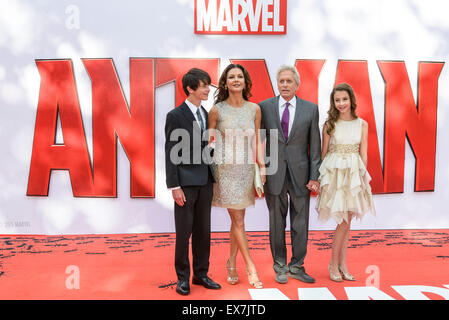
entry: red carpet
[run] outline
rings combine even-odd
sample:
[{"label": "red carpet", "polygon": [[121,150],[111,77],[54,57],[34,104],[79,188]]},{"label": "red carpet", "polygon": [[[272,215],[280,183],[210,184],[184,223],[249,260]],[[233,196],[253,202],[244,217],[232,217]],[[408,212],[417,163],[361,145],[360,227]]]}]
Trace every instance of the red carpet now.
[{"label": "red carpet", "polygon": [[302,289],[319,288],[318,298],[359,299],[368,291],[366,285],[377,285],[374,294],[381,298],[406,299],[449,299],[449,230],[367,230],[362,231],[351,231],[348,253],[348,266],[358,281],[337,283],[329,279],[327,265],[329,260],[332,231],[313,231],[309,232],[309,246],[305,263],[306,271],[317,280],[315,284],[306,284],[294,279],[283,285],[275,283],[267,232],[249,232],[248,237],[252,256],[258,269],[259,275],[264,284],[264,289],[253,291],[248,284],[243,261],[239,255],[238,262],[239,282],[236,286],[227,285],[225,263],[228,255],[229,243],[227,233],[212,233],[210,277],[222,285],[221,291],[208,290],[200,286],[191,285],[191,294],[184,298],[175,292],[176,277],[173,265],[174,249],[174,234],[144,234],[45,236],[0,235],[0,299],[158,299],[168,300],[177,299],[200,300],[269,299],[286,298],[294,300],[311,298],[316,291]]}]

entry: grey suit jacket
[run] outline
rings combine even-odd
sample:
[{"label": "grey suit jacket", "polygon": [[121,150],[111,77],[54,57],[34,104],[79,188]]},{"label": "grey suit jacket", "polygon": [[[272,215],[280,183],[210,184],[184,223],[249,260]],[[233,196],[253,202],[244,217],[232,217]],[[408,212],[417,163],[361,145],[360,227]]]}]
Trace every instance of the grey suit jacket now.
[{"label": "grey suit jacket", "polygon": [[[280,120],[279,105],[279,96],[263,101],[259,103],[262,112],[261,129],[266,129],[266,153],[265,157],[267,168],[273,164],[273,161],[277,160],[277,170],[274,174],[266,176],[265,193],[269,194],[280,195],[286,177],[287,169],[290,174],[296,195],[301,196],[308,195],[309,191],[306,186],[309,180],[318,180],[319,174],[319,168],[321,161],[321,141],[319,127],[318,123],[319,119],[319,113],[317,105],[305,100],[300,99],[296,96],[296,109],[293,123],[287,142],[283,134]],[[271,154],[272,141],[271,140],[277,136],[278,148],[277,154]],[[270,136],[270,130],[277,130],[276,136]]]}]

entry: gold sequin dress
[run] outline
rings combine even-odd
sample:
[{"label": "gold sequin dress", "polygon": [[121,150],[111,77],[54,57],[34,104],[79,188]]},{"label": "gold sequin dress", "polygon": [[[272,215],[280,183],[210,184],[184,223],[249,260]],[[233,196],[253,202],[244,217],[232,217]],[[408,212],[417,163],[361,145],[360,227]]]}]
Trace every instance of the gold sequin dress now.
[{"label": "gold sequin dress", "polygon": [[375,212],[370,184],[371,178],[360,156],[359,151],[362,133],[362,119],[358,118],[351,121],[338,120],[335,124],[335,129],[330,139],[328,151],[319,169],[320,194],[317,198],[316,207],[319,216],[319,220],[326,221],[332,217],[339,225],[343,220],[348,222],[348,212],[352,212],[356,218],[360,219],[369,211],[375,215]]},{"label": "gold sequin dress", "polygon": [[214,171],[215,179],[212,204],[213,206],[239,210],[254,205],[255,200],[254,181],[254,161],[252,149],[252,142],[255,130],[255,126],[256,104],[245,101],[242,107],[233,107],[224,101],[216,104],[218,115],[214,155]]}]

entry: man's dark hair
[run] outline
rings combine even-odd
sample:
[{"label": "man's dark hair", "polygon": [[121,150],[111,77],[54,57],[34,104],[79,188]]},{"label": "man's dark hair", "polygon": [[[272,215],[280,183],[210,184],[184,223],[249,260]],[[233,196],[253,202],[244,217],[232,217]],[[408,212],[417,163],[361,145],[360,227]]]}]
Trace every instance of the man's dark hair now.
[{"label": "man's dark hair", "polygon": [[203,70],[196,68],[192,68],[183,76],[182,81],[183,89],[187,96],[189,96],[189,91],[188,93],[187,87],[189,87],[193,90],[196,90],[199,86],[201,81],[206,84],[210,85],[211,83],[211,79],[208,73]]}]

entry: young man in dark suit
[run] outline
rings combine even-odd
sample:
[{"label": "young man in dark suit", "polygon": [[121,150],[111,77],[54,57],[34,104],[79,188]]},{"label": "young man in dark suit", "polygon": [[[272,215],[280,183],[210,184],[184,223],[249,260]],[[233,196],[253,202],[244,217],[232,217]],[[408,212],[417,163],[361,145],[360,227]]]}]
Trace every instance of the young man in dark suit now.
[{"label": "young man in dark suit", "polygon": [[185,102],[167,114],[165,128],[165,137],[166,179],[167,187],[171,190],[175,205],[174,213],[176,234],[175,267],[178,279],[176,292],[182,295],[187,295],[190,291],[189,239],[192,235],[193,271],[193,278],[192,283],[201,285],[209,289],[221,289],[220,285],[210,279],[207,275],[209,269],[211,205],[214,179],[213,170],[208,157],[203,155],[210,154],[207,146],[208,140],[205,136],[208,123],[207,111],[201,106],[201,100],[207,100],[209,93],[210,77],[205,71],[194,68],[186,73],[182,79],[183,88],[188,97]]}]

